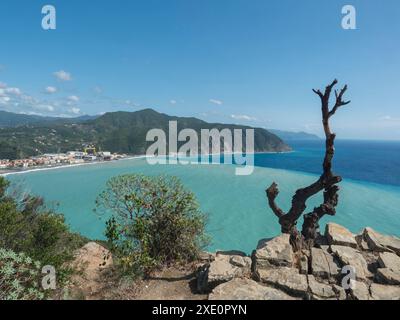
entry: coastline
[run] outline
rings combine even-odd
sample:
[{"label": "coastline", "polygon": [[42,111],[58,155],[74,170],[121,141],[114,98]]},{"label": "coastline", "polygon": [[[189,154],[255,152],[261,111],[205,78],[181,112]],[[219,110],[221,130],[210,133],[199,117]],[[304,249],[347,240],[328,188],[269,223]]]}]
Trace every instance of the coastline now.
[{"label": "coastline", "polygon": [[[131,155],[133,156],[128,156],[124,158],[116,160],[104,161],[99,161],[89,162],[74,164],[63,164],[46,166],[42,166],[33,168],[23,169],[15,169],[7,170],[9,169],[0,170],[0,176],[6,177],[12,175],[23,174],[38,171],[42,171],[60,169],[75,167],[81,166],[101,164],[108,163],[113,163],[119,161],[139,159],[148,158],[154,156],[142,155]],[[281,154],[292,153],[296,150],[291,150],[289,151],[264,151],[249,153],[250,154]],[[218,155],[223,156],[224,154],[229,155],[239,154],[241,152],[231,152],[227,153],[223,153],[219,154],[211,153],[204,156],[209,156]],[[175,155],[170,155],[170,157],[175,157],[181,154],[173,154]],[[214,164],[224,164],[222,163],[211,163]],[[200,154],[196,156],[201,156]]]}]

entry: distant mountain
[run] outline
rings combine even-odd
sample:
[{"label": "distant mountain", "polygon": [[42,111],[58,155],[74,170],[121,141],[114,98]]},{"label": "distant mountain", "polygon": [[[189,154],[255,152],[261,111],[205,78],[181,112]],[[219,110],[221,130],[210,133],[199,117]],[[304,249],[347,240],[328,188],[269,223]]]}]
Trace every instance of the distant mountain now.
[{"label": "distant mountain", "polygon": [[[84,145],[93,144],[102,150],[131,154],[144,154],[151,142],[146,142],[146,134],[150,129],[158,128],[168,132],[169,121],[177,120],[178,124],[178,131],[184,128],[190,128],[199,133],[201,129],[210,129],[215,128],[220,130],[224,128],[233,129],[246,129],[251,128],[246,126],[205,122],[196,118],[176,117],[160,113],[150,109],[147,109],[135,112],[114,112],[86,120],[80,119],[56,119],[52,121],[41,121],[19,126],[12,128],[0,128],[0,158],[15,159],[50,152],[65,152],[70,150],[81,149]],[[255,152],[282,152],[292,149],[274,134],[262,128],[255,128]]]},{"label": "distant mountain", "polygon": [[56,122],[54,121],[63,122],[78,122],[90,120],[95,118],[98,116],[93,116],[85,115],[73,118],[52,117],[40,116],[36,115],[18,114],[4,111],[0,111],[0,128],[11,127],[15,127],[27,125],[38,124],[46,122]]},{"label": "distant mountain", "polygon": [[276,135],[283,140],[283,141],[288,142],[295,140],[320,140],[321,138],[314,134],[312,134],[304,132],[295,132],[285,131],[273,129],[267,129],[271,132]]}]

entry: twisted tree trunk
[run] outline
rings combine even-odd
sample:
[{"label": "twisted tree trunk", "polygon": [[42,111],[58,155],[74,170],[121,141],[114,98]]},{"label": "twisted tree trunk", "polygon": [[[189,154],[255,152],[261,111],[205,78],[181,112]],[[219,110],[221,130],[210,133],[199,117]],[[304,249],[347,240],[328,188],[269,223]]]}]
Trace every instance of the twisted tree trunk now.
[{"label": "twisted tree trunk", "polygon": [[[351,101],[343,101],[343,96],[347,89],[347,85],[342,88],[339,92],[335,89],[335,103],[332,109],[329,108],[329,101],[332,89],[339,82],[335,79],[331,84],[326,87],[324,93],[319,90],[312,90],[321,98],[322,112],[322,121],[326,139],[325,148],[325,155],[323,165],[323,173],[316,182],[304,188],[298,189],[292,199],[292,204],[290,210],[286,213],[277,205],[275,201],[279,193],[278,186],[274,181],[266,191],[267,197],[269,205],[274,213],[278,217],[282,232],[290,234],[292,245],[297,249],[301,249],[305,242],[308,246],[312,246],[314,241],[319,233],[319,220],[325,215],[335,215],[338,202],[338,193],[339,188],[337,185],[343,178],[332,173],[332,160],[334,156],[334,143],[336,135],[330,130],[329,120],[341,106],[347,105]],[[297,221],[306,209],[306,203],[308,199],[324,189],[324,199],[323,203],[311,212],[304,215],[304,219],[301,234],[297,230]]]}]

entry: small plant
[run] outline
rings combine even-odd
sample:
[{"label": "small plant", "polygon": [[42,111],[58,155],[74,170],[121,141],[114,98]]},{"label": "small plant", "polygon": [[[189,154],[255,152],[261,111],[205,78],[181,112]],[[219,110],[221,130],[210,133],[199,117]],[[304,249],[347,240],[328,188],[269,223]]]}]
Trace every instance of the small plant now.
[{"label": "small plant", "polygon": [[40,276],[40,263],[31,259],[23,253],[16,253],[10,250],[6,250],[0,247],[0,300],[39,300],[44,299],[45,295],[39,286]]},{"label": "small plant", "polygon": [[150,177],[133,174],[114,177],[107,182],[105,190],[98,196],[96,203],[97,211],[111,213],[112,217],[107,221],[105,234],[111,250],[124,270],[130,270],[136,274],[147,274],[157,267],[162,265],[179,262],[187,262],[195,259],[208,242],[208,238],[205,234],[205,227],[206,217],[201,211],[193,193],[185,189],[178,178],[167,176]]}]

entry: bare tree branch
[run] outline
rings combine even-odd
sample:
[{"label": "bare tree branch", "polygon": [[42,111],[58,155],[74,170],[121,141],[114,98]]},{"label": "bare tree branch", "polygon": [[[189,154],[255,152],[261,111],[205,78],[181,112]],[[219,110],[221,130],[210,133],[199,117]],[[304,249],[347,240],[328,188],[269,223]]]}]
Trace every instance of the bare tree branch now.
[{"label": "bare tree branch", "polygon": [[[319,231],[318,221],[325,215],[334,215],[336,212],[336,207],[338,203],[338,193],[339,188],[336,184],[342,181],[342,177],[333,174],[332,169],[332,160],[335,152],[334,143],[336,135],[332,133],[329,124],[330,117],[334,115],[339,108],[350,103],[350,101],[343,101],[343,96],[347,90],[347,84],[339,92],[335,89],[335,96],[336,100],[332,110],[329,109],[329,101],[332,90],[338,82],[336,79],[326,87],[324,93],[319,90],[313,89],[313,92],[319,96],[321,100],[322,121],[326,139],[325,144],[325,154],[323,164],[323,172],[319,179],[312,184],[304,188],[298,189],[292,199],[292,204],[290,210],[286,213],[277,205],[276,200],[279,193],[278,187],[275,181],[266,191],[267,197],[269,205],[273,212],[278,217],[282,232],[291,234],[293,239],[299,240],[298,232],[296,227],[297,221],[303,214],[306,208],[306,203],[310,197],[324,190],[324,201],[320,206],[315,208],[312,212],[305,215],[302,230],[302,235],[305,241],[314,240]],[[301,243],[296,245],[301,248]]]}]

